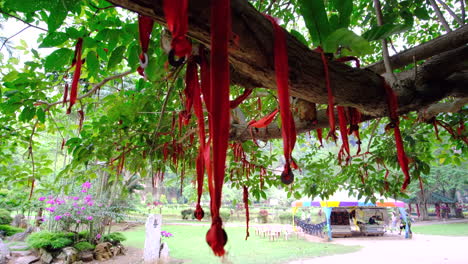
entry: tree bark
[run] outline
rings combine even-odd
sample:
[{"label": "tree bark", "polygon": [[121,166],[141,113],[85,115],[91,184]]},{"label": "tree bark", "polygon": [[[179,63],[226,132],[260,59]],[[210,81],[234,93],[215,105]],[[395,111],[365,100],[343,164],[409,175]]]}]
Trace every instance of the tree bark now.
[{"label": "tree bark", "polygon": [[[274,67],[273,45],[274,36],[271,24],[267,19],[245,0],[231,0],[233,36],[237,36],[238,42],[232,41],[229,49],[232,72],[231,79],[232,83],[247,87],[262,87],[276,90],[276,81]],[[430,59],[423,67],[418,67],[415,75],[414,70],[402,73],[397,76],[400,81],[393,87],[398,96],[400,113],[405,113],[409,111],[418,110],[445,97],[453,94],[455,87],[461,95],[468,95],[468,89],[459,84],[467,83],[465,79],[455,81],[447,79],[452,73],[467,68],[468,52],[465,42],[458,46],[457,52],[448,54],[436,56],[439,60]],[[335,99],[337,105],[357,107],[368,119],[388,115],[387,106],[382,76],[368,69],[357,69],[341,63],[329,62],[331,85]],[[290,95],[307,101],[322,104],[327,104],[327,91],[325,84],[322,60],[319,53],[313,51],[286,32],[289,61]],[[209,13],[211,0],[191,0],[189,8],[189,29],[188,36],[209,48],[210,39]],[[158,23],[165,24],[164,15],[162,9],[162,0],[107,0],[111,3],[153,18]],[[246,128],[240,125],[235,133],[231,130],[231,135],[248,135]],[[307,128],[299,124],[299,131],[303,132],[311,129],[309,123]],[[321,117],[316,128],[325,125]],[[455,39],[466,38],[467,33],[462,36],[456,35]]]}]

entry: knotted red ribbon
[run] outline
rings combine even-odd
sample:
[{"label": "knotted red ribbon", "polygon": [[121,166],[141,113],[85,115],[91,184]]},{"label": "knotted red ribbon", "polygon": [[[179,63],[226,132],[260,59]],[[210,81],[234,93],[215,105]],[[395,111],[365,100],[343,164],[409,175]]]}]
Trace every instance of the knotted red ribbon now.
[{"label": "knotted red ribbon", "polygon": [[229,75],[228,46],[229,38],[231,34],[231,21],[230,17],[231,13],[230,0],[219,0],[211,2],[211,66],[211,82],[210,93],[209,116],[212,121],[209,125],[210,127],[210,134],[212,142],[213,160],[212,166],[213,166],[212,177],[208,176],[210,189],[212,224],[206,236],[206,240],[216,256],[223,256],[225,253],[224,247],[227,242],[227,235],[222,226],[222,220],[219,212],[221,205],[222,189],[224,181],[226,155],[228,144],[230,122],[229,117],[229,86],[230,82]]},{"label": "knotted red ribbon", "polygon": [[396,145],[397,151],[398,161],[403,172],[405,176],[404,182],[402,186],[402,190],[406,190],[406,189],[409,184],[411,180],[410,178],[408,164],[408,160],[405,153],[402,139],[399,127],[399,119],[397,111],[398,107],[397,97],[392,88],[383,79],[385,91],[387,96],[387,101],[389,108],[391,122],[391,126],[393,126],[394,130],[394,134]]},{"label": "knotted red ribbon", "polygon": [[82,47],[83,39],[79,38],[76,44],[75,49],[75,53],[72,65],[74,64],[75,66],[75,70],[73,76],[72,85],[70,93],[70,102],[69,106],[67,110],[67,114],[71,114],[71,109],[76,102],[78,90],[78,85],[81,73],[82,59],[81,60],[82,52]]},{"label": "knotted red ribbon", "polygon": [[138,73],[142,76],[144,77],[145,76],[144,71],[148,63],[148,55],[147,55],[149,44],[151,34],[153,27],[154,22],[152,18],[147,16],[140,15],[138,16],[139,34],[139,39],[142,52],[139,57],[140,61],[140,65],[137,69]]},{"label": "knotted red ribbon", "polygon": [[171,46],[174,51],[176,56],[183,57],[190,54],[192,48],[191,44],[187,38],[186,39],[186,34],[188,30],[188,0],[164,0],[163,7],[168,29],[171,32],[172,36]]},{"label": "knotted red ribbon", "polygon": [[282,130],[283,146],[285,161],[285,166],[281,178],[283,183],[288,184],[292,182],[294,177],[292,173],[291,166],[296,167],[292,157],[292,153],[296,140],[296,130],[290,107],[289,87],[288,83],[289,79],[288,75],[289,73],[288,59],[286,41],[285,35],[283,30],[271,16],[265,15],[267,19],[271,22],[274,28],[275,39],[274,42],[274,58],[276,78],[278,93],[280,110],[280,114],[282,122]]},{"label": "knotted red ribbon", "polygon": [[[347,156],[346,160],[349,161],[350,157],[350,150],[349,146],[348,135],[347,122],[345,114],[345,108],[342,106],[337,106],[338,117],[339,121],[339,125],[340,133],[342,141],[342,147],[346,152]],[[343,158],[340,155],[339,159]]]},{"label": "knotted red ribbon", "polygon": [[246,211],[246,235],[245,239],[246,241],[249,236],[249,208],[248,201],[249,203],[248,196],[248,187],[245,185],[243,185],[243,200]]}]

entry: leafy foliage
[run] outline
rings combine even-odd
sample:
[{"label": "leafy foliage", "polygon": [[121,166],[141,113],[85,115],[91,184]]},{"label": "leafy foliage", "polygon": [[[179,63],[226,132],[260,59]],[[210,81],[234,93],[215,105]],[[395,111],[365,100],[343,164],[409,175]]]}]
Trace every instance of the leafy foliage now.
[{"label": "leafy foliage", "polygon": [[73,244],[73,240],[74,234],[72,233],[55,232],[43,231],[39,231],[41,232],[36,232],[28,236],[26,242],[32,247],[37,249],[42,248],[50,250],[54,250],[63,248],[69,246]]},{"label": "leafy foliage", "polygon": [[13,219],[11,216],[11,212],[5,209],[1,209],[0,207],[0,225],[7,225],[11,223]]},{"label": "leafy foliage", "polygon": [[115,245],[116,244],[120,243],[126,240],[126,239],[125,235],[119,232],[112,232],[108,234],[107,234],[102,237],[104,241],[109,242]]},{"label": "leafy foliage", "polygon": [[95,249],[95,245],[94,245],[90,243],[85,241],[81,241],[73,245],[73,247],[77,249],[77,250],[81,252],[82,251],[91,251]]},{"label": "leafy foliage", "polygon": [[11,236],[17,233],[24,232],[25,230],[21,228],[14,227],[9,225],[1,224],[0,227],[0,231],[4,231],[6,236]]}]

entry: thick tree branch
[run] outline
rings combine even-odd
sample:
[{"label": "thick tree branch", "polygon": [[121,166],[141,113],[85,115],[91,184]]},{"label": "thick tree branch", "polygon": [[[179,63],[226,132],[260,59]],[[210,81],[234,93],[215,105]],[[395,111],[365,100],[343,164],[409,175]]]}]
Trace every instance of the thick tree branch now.
[{"label": "thick tree branch", "polygon": [[[404,67],[414,62],[414,58],[417,61],[423,60],[446,51],[454,49],[459,47],[468,43],[468,25],[464,25],[456,30],[446,34],[415,47],[404,51],[394,55],[390,57],[390,61],[392,66],[396,69]],[[371,70],[379,74],[385,73],[384,61],[379,62],[375,63],[368,66],[367,69]]]},{"label": "thick tree branch", "polygon": [[468,105],[468,97],[464,97],[466,98],[460,98],[456,99],[452,102],[438,103],[431,105],[424,110],[419,113],[419,119],[424,121],[428,121],[429,120],[440,113],[456,113],[460,111],[467,103]]},{"label": "thick tree branch", "polygon": [[[262,87],[270,89],[276,89],[273,50],[274,36],[272,27],[269,21],[246,1],[242,0],[231,0],[232,14],[232,26],[233,34],[239,39],[238,43],[233,41],[229,48],[231,66],[236,74],[231,76],[232,81],[248,87]],[[341,63],[329,62],[329,69],[332,88],[336,104],[356,107],[368,118],[387,116],[388,112],[383,82],[381,76],[367,69],[356,69]],[[290,92],[292,96],[311,102],[322,104],[327,104],[327,92],[320,55],[304,45],[291,35],[286,32],[289,62]],[[418,110],[447,96],[453,92],[451,88],[446,86],[448,73],[444,70],[445,78],[429,80],[415,79],[414,73],[399,77],[399,83],[393,87],[398,95],[400,113]],[[211,0],[191,0],[189,8],[189,29],[188,36],[209,48],[210,44],[209,21]],[[162,9],[162,0],[108,0],[109,2],[151,17],[158,23],[165,24],[164,15]],[[443,65],[451,65],[444,59],[449,59],[451,63],[468,60],[465,50],[461,50],[457,57],[443,56]],[[239,130],[232,132],[236,135],[248,135],[243,138],[250,138],[248,131],[245,127],[238,126]],[[425,74],[426,67],[419,67],[418,76],[432,76]],[[312,128],[299,125],[299,133]],[[459,95],[468,94],[467,89],[459,88]],[[319,120],[318,128],[323,125],[324,120]],[[462,65],[458,67],[450,67],[446,69],[459,69]],[[425,64],[429,68],[430,59]],[[442,75],[435,71],[434,76]],[[282,134],[277,132],[278,137]]]}]

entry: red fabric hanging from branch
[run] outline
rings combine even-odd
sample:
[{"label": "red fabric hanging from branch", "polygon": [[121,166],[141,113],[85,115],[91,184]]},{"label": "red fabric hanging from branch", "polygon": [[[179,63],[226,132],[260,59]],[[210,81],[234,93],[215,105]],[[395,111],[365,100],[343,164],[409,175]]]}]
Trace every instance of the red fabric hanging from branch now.
[{"label": "red fabric hanging from branch", "polygon": [[257,121],[255,120],[251,120],[248,124],[248,126],[258,128],[263,128],[269,125],[274,119],[279,111],[279,109],[275,109],[275,110],[266,116],[261,119]]},{"label": "red fabric hanging from branch", "polygon": [[222,190],[225,173],[225,165],[228,142],[230,122],[229,117],[229,86],[230,82],[229,75],[228,46],[229,39],[231,35],[231,21],[230,17],[231,13],[230,0],[219,0],[211,2],[211,68],[210,107],[210,118],[213,120],[210,123],[210,136],[212,141],[213,161],[212,177],[208,176],[209,184],[213,184],[210,189],[212,224],[206,236],[206,240],[216,256],[223,256],[225,253],[224,246],[227,242],[227,235],[222,226],[222,220],[219,212],[221,205]]},{"label": "red fabric hanging from branch", "polygon": [[140,61],[140,65],[137,69],[138,73],[142,76],[145,77],[144,70],[148,64],[148,55],[147,55],[149,44],[151,34],[153,27],[154,22],[152,18],[146,16],[140,15],[138,16],[139,34],[139,39],[142,52],[139,57]]},{"label": "red fabric hanging from branch", "polygon": [[404,182],[402,186],[402,190],[406,190],[406,189],[410,182],[410,178],[408,164],[408,160],[405,153],[402,139],[399,127],[399,119],[397,111],[398,107],[397,97],[392,88],[383,79],[385,91],[387,96],[387,100],[389,108],[391,122],[391,126],[393,126],[394,130],[394,135],[396,144],[398,160],[403,173],[404,173],[405,178]]},{"label": "red fabric hanging from branch", "polygon": [[[337,106],[337,109],[339,121],[339,126],[342,142],[342,147],[346,152],[347,156],[346,161],[348,162],[350,158],[350,150],[349,146],[348,135],[347,122],[345,114],[345,108],[342,106]],[[339,159],[343,159],[342,158],[341,154],[344,154],[344,153],[340,151],[339,158]]]},{"label": "red fabric hanging from branch", "polygon": [[174,51],[176,56],[183,57],[190,54],[192,47],[190,42],[185,36],[188,30],[188,0],[164,0],[163,7],[164,12],[166,19],[168,29],[172,35],[172,39],[171,46]]},{"label": "red fabric hanging from branch", "polygon": [[325,78],[325,84],[327,89],[328,99],[328,105],[327,112],[329,119],[330,131],[327,137],[332,137],[332,139],[336,141],[335,126],[334,105],[334,99],[333,94],[330,83],[329,71],[328,66],[328,62],[324,52],[322,48],[320,46],[315,49],[315,50],[320,53],[323,65]]},{"label": "red fabric hanging from branch", "polygon": [[243,185],[243,200],[246,212],[246,235],[245,239],[246,241],[249,236],[249,208],[248,201],[249,203],[248,196],[248,187],[245,185]]},{"label": "red fabric hanging from branch", "polygon": [[292,153],[296,140],[296,130],[290,107],[289,87],[288,83],[289,79],[289,71],[287,50],[285,34],[283,30],[272,17],[266,15],[274,27],[275,40],[274,41],[274,57],[276,78],[278,93],[280,110],[280,114],[282,122],[282,129],[283,147],[285,160],[285,164],[281,179],[283,183],[288,184],[292,183],[294,176],[291,169],[291,166],[296,167],[292,157]]},{"label": "red fabric hanging from branch", "polygon": [[78,85],[81,73],[82,59],[81,60],[82,52],[82,45],[83,39],[79,38],[76,44],[75,49],[75,56],[73,60],[72,65],[75,64],[75,70],[73,76],[72,84],[70,94],[70,102],[69,106],[67,110],[67,114],[71,114],[71,109],[76,102],[78,90]]},{"label": "red fabric hanging from branch", "polygon": [[251,94],[253,90],[251,89],[245,89],[242,95],[241,95],[235,99],[231,101],[230,102],[230,108],[233,109],[237,107]]}]

